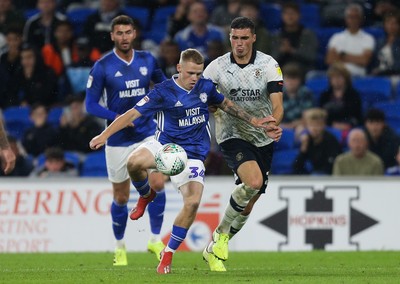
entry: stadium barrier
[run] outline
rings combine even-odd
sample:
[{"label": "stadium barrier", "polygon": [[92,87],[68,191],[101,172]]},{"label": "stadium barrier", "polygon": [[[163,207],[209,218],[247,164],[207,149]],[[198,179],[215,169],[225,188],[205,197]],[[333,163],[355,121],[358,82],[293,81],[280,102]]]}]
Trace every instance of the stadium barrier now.
[{"label": "stadium barrier", "polygon": [[[354,179],[350,178],[314,177],[285,177],[273,176],[270,181],[267,194],[261,197],[246,225],[230,242],[230,251],[307,251],[315,249],[335,251],[368,250],[400,250],[398,238],[400,231],[400,207],[397,203],[400,199],[399,179],[386,177]],[[37,179],[21,179],[3,178],[0,184],[0,252],[57,252],[112,251],[114,247],[109,210],[112,195],[110,183],[105,178],[55,179],[51,180]],[[180,249],[185,250],[200,251],[209,242],[212,230],[216,227],[228,201],[233,187],[233,179],[229,177],[207,177],[203,199],[196,219]],[[147,213],[143,218],[135,222],[128,220],[128,226],[125,237],[129,251],[144,251],[150,234]],[[182,199],[179,193],[171,184],[167,184],[167,203],[162,234],[164,242],[167,242],[173,221],[182,204]],[[128,207],[134,206],[138,196],[134,190]]]}]

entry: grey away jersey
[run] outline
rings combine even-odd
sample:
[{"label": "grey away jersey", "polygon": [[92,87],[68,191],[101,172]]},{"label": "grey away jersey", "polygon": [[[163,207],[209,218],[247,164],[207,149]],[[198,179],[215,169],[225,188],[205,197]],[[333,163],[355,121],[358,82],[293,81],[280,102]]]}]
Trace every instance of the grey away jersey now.
[{"label": "grey away jersey", "polygon": [[[218,90],[228,98],[245,109],[248,113],[258,117],[265,117],[272,114],[272,106],[267,88],[268,82],[281,82],[283,79],[281,70],[278,64],[274,58],[261,52],[257,51],[255,57],[254,64],[250,63],[244,68],[239,67],[233,60],[232,62],[230,52],[212,61],[203,72],[203,76],[212,80],[217,86]],[[238,138],[249,142],[258,147],[264,146],[273,142],[273,140],[267,136],[263,130],[252,126],[240,119],[232,116],[219,109],[215,112],[216,130],[216,138],[218,143],[234,138]]]}]

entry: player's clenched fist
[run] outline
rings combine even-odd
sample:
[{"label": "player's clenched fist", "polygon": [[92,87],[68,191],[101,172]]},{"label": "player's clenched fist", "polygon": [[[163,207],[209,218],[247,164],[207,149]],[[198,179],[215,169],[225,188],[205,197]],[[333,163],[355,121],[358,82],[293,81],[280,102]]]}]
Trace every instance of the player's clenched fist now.
[{"label": "player's clenched fist", "polygon": [[106,139],[103,138],[101,134],[96,136],[90,141],[89,145],[92,150],[96,150],[105,145]]}]

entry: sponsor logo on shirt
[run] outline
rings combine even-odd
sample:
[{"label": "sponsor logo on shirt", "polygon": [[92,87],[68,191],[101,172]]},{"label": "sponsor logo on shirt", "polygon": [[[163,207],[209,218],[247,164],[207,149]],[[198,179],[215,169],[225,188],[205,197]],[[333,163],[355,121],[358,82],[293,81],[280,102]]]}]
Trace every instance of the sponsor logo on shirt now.
[{"label": "sponsor logo on shirt", "polygon": [[89,88],[91,88],[93,80],[93,76],[89,75],[86,87]]}]

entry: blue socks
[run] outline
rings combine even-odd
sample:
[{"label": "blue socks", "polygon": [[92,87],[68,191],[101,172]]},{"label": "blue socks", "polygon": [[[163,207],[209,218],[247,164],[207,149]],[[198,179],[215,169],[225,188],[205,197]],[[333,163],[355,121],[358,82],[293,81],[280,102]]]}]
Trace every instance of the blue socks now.
[{"label": "blue socks", "polygon": [[140,196],[144,196],[148,194],[150,192],[150,188],[148,180],[148,178],[144,179],[146,180],[140,181],[133,181],[132,179],[132,184],[136,189],[140,195]]},{"label": "blue socks", "polygon": [[161,229],[163,221],[166,199],[165,191],[163,190],[159,192],[158,191],[156,197],[152,202],[148,204],[148,211],[150,219],[150,225],[152,234],[156,235],[160,234]]},{"label": "blue socks", "polygon": [[123,239],[127,221],[128,215],[128,211],[127,204],[121,205],[117,204],[116,201],[113,201],[111,207],[112,224],[114,235],[117,241]]},{"label": "blue socks", "polygon": [[168,247],[173,250],[177,250],[180,245],[184,240],[186,237],[188,230],[188,229],[181,227],[175,226],[174,224],[172,231],[170,239],[168,243]]}]

